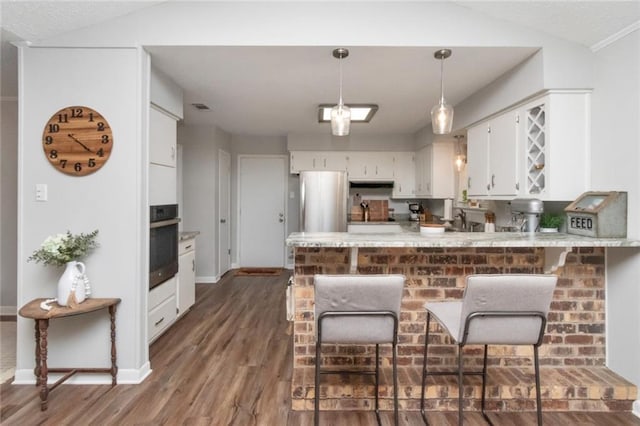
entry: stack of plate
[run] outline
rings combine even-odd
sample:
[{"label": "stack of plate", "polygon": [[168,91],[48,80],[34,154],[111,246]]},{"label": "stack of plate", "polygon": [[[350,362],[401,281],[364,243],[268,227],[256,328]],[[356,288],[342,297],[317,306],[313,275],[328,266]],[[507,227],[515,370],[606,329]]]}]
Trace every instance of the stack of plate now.
[{"label": "stack of plate", "polygon": [[441,234],[445,232],[445,225],[441,224],[429,223],[424,223],[420,225],[420,231],[421,235]]}]

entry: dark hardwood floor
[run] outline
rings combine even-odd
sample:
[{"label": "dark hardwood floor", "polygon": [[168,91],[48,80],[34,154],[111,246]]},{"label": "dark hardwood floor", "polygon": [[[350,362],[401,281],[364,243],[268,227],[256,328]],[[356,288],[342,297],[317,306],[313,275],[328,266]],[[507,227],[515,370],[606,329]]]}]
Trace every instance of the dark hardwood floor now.
[{"label": "dark hardwood floor", "polygon": [[[140,385],[94,386],[63,385],[49,394],[49,411],[40,412],[38,392],[35,386],[2,384],[0,388],[0,424],[5,425],[115,424],[120,425],[283,425],[293,426],[313,424],[313,413],[290,411],[290,383],[292,358],[291,325],[286,321],[284,295],[288,274],[284,272],[279,276],[235,276],[230,272],[217,285],[197,285],[197,304],[149,348],[153,374]],[[562,413],[544,412],[545,425],[640,425],[640,420],[629,413]],[[321,412],[321,425],[376,425],[375,415],[371,412]],[[535,424],[535,415],[531,413],[492,414],[495,426],[522,426]],[[457,413],[433,413],[429,417],[434,426],[457,424]],[[422,425],[422,420],[418,412],[401,412],[401,425]],[[486,425],[478,413],[465,413],[465,425]],[[383,413],[384,425],[392,425],[392,413]]]}]

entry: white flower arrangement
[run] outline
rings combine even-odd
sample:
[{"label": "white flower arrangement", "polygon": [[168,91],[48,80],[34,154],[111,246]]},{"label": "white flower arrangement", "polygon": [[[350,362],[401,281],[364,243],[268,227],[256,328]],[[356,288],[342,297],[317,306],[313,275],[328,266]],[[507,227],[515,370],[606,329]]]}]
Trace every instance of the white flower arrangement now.
[{"label": "white flower arrangement", "polygon": [[85,257],[90,251],[98,246],[96,239],[99,230],[95,230],[88,234],[82,234],[74,235],[69,231],[65,234],[60,234],[52,235],[46,238],[39,249],[33,252],[28,261],[42,262],[46,265],[62,266],[71,261],[78,261]]}]

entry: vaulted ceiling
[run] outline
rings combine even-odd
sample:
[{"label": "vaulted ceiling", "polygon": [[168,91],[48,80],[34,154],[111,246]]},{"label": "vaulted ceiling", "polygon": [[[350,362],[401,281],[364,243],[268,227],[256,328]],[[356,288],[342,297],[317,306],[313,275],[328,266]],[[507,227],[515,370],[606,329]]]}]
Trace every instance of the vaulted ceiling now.
[{"label": "vaulted ceiling", "polygon": [[[243,134],[284,135],[293,132],[302,133],[327,132],[326,124],[317,124],[316,106],[321,103],[336,103],[338,91],[338,61],[331,56],[331,47],[237,47],[203,46],[174,47],[148,47],[153,64],[177,82],[185,91],[185,124],[215,125],[231,133]],[[360,129],[366,133],[413,133],[428,123],[428,112],[439,96],[440,65],[433,57],[433,48],[417,47],[360,47],[351,48],[351,55],[343,61],[344,77],[344,98],[347,103],[377,103],[381,108],[372,123]],[[511,2],[455,1],[457,5],[492,18],[516,24],[590,47],[640,21],[640,1],[549,1]],[[2,52],[2,96],[17,96],[15,48],[5,42],[14,40],[39,41],[122,16],[156,6],[163,1],[105,1],[39,2],[2,0],[1,7],[3,47]],[[459,46],[445,63],[445,97],[454,105],[517,65],[535,52],[536,48],[514,47],[475,48]],[[190,103],[206,103],[212,110],[203,112],[191,107]]]}]

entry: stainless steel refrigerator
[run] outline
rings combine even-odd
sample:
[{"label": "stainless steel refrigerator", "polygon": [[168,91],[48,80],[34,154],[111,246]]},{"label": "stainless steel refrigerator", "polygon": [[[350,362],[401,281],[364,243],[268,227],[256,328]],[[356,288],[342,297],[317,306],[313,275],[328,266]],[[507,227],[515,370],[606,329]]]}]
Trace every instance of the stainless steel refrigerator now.
[{"label": "stainless steel refrigerator", "polygon": [[304,171],[299,174],[300,184],[300,232],[347,232],[347,217],[348,183],[346,173],[338,171]]}]

